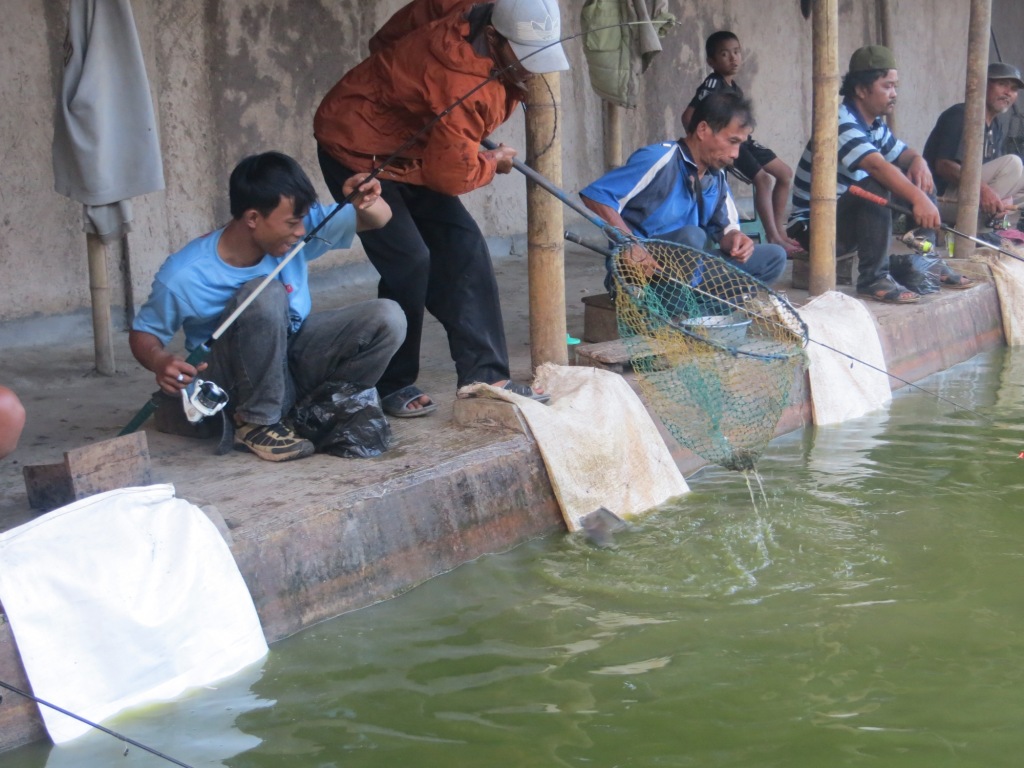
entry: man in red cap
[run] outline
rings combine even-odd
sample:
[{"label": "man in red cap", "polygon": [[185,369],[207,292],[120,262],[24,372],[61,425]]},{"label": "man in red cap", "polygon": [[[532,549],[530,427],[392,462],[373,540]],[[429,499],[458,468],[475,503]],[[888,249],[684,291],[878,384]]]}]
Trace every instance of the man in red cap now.
[{"label": "man in red cap", "polygon": [[489,184],[496,173],[509,173],[516,150],[503,146],[482,152],[479,143],[513,115],[525,93],[525,81],[533,74],[564,70],[569,67],[559,40],[559,12],[556,0],[497,0],[488,4],[463,0],[414,0],[395,14],[369,41],[370,56],[346,74],[328,93],[317,110],[314,127],[321,167],[329,189],[338,200],[346,177],[385,165],[379,176],[383,197],[393,209],[392,221],[382,229],[360,235],[367,255],[380,274],[379,297],[396,300],[407,315],[407,338],[378,384],[385,412],[396,417],[423,416],[438,406],[416,386],[424,309],[436,317],[446,329],[459,387],[475,382],[490,383],[539,400],[548,397],[511,380],[497,286],[485,238],[457,196]]}]

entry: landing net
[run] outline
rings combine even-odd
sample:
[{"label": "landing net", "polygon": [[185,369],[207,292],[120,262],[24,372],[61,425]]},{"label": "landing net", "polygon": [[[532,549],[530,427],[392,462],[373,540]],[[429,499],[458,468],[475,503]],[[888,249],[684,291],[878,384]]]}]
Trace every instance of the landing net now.
[{"label": "landing net", "polygon": [[[647,240],[620,245],[611,259],[618,329],[626,344],[642,391],[649,403],[675,439],[705,459],[736,471],[752,469],[773,435],[797,378],[804,370],[808,328],[784,298],[722,258],[671,242]],[[652,276],[640,264],[646,251],[661,267]]]}]

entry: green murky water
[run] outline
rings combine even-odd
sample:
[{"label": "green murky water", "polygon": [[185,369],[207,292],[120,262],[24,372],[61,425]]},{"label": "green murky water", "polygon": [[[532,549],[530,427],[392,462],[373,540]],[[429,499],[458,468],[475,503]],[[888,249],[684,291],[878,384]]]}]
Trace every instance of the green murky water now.
[{"label": "green murky water", "polygon": [[[323,624],[277,645],[259,669],[209,691],[114,722],[110,725],[191,765],[297,768],[412,766],[596,766],[751,766],[1017,766],[1024,748],[1024,463],[1024,354],[984,356],[921,384],[990,418],[991,423],[921,393],[901,392],[888,414],[775,441],[760,466],[767,497],[755,509],[742,476],[710,470],[690,480],[692,492],[677,506],[649,514],[612,549],[596,549],[576,537],[552,536],[462,567],[389,602]],[[135,748],[124,758],[116,740],[95,733],[61,749],[36,746],[0,757],[2,768],[170,765]]]}]

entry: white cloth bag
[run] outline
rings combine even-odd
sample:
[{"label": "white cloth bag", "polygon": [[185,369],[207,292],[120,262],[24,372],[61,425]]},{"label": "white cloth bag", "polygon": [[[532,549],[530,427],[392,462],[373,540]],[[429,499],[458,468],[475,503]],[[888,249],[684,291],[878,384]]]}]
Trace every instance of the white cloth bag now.
[{"label": "white cloth bag", "polygon": [[[95,722],[140,703],[171,699],[188,689],[230,676],[266,655],[268,648],[250,595],[228,547],[214,525],[197,506],[175,497],[171,484],[114,490],[75,502],[0,535],[0,597],[35,695]],[[41,705],[42,720],[55,744],[83,734],[89,726]]]}]

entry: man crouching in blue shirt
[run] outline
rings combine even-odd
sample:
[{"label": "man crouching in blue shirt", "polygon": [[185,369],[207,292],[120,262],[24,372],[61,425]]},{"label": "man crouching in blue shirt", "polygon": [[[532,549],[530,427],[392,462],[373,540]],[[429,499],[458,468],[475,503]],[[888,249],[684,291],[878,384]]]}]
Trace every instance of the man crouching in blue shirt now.
[{"label": "man crouching in blue shirt", "polygon": [[390,207],[380,196],[380,184],[359,174],[346,181],[345,195],[357,193],[278,274],[213,345],[209,360],[195,367],[165,348],[180,327],[184,330],[186,348],[190,351],[209,340],[213,332],[255,289],[309,231],[325,219],[331,210],[320,205],[310,180],[293,158],[273,151],[244,158],[232,172],[228,186],[232,219],[226,226],[194,240],[166,260],[154,278],[151,294],[137,315],[128,339],[134,357],[154,375],[163,392],[176,396],[201,372],[228,392],[233,408],[236,449],[250,451],[265,460],[280,462],[312,455],[314,444],[297,436],[282,420],[296,402],[327,380],[374,386],[405,337],[405,315],[394,301],[376,299],[345,308],[312,314],[307,263],[332,249],[350,247],[355,232],[382,227],[391,217]]},{"label": "man crouching in blue shirt", "polygon": [[[718,244],[721,255],[758,280],[769,285],[780,277],[786,266],[786,253],[782,246],[771,244],[755,244],[740,228],[738,212],[725,177],[725,171],[735,160],[754,125],[750,102],[735,93],[713,93],[695,107],[686,136],[676,141],[649,145],[632,154],[625,165],[611,171],[580,191],[584,204],[607,222],[627,233],[677,243],[703,251],[709,239]],[[650,277],[661,266],[644,250],[635,260]]]}]

